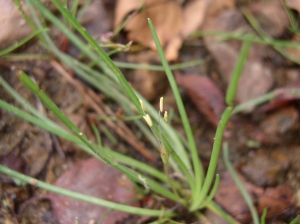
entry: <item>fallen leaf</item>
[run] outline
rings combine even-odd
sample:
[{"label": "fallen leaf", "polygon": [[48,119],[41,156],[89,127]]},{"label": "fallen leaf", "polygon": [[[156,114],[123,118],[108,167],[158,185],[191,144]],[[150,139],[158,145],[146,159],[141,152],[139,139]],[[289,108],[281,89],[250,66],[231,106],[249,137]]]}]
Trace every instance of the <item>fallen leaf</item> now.
[{"label": "fallen leaf", "polygon": [[258,111],[267,112],[282,108],[283,107],[287,105],[296,100],[299,100],[300,98],[300,83],[296,83],[296,84],[282,88],[276,89],[275,92],[275,98],[274,98],[268,103],[262,106],[258,109]]},{"label": "fallen leaf", "polygon": [[26,172],[27,165],[25,160],[24,160],[20,154],[20,150],[18,148],[5,155],[0,155],[0,164],[1,164],[12,169],[25,174]]},{"label": "fallen leaf", "polygon": [[[55,185],[67,189],[106,200],[120,203],[124,203],[132,205],[136,205],[136,203],[128,203],[128,201],[134,199],[136,195],[133,191],[133,188],[129,180],[119,172],[106,164],[95,158],[91,158],[82,162],[77,163],[74,167],[67,171],[56,181]],[[109,209],[85,202],[52,193],[48,195],[51,200],[53,209],[57,215],[59,222],[69,224],[75,223],[75,218],[77,217],[79,223],[88,223],[92,220],[97,223],[101,217],[105,217],[102,223],[116,223],[117,221],[121,221],[129,215],[126,213],[117,211],[113,211],[106,214]]]},{"label": "fallen leaf", "polygon": [[177,72],[176,77],[177,83],[184,88],[190,98],[195,105],[198,110],[204,114],[215,127],[217,127],[220,117],[225,107],[224,100],[223,96],[219,88],[207,77],[195,75],[181,75]]},{"label": "fallen leaf", "polygon": [[[239,221],[243,223],[248,223],[252,220],[249,209],[244,199],[235,183],[232,178],[229,172],[224,172],[221,176],[221,178],[219,186],[215,196],[215,201],[221,206],[235,218]],[[239,174],[238,177],[242,181],[243,185],[251,196],[253,201],[257,201],[259,197],[263,192],[263,189],[254,185],[249,182],[247,182],[243,176]]]},{"label": "fallen leaf", "polygon": [[290,22],[288,16],[288,15],[284,7],[282,2],[278,0],[271,0],[267,1],[261,1],[253,4],[248,7],[248,9],[259,23],[261,29],[268,35],[274,37],[278,37],[282,35],[286,29]]},{"label": "fallen leaf", "polygon": [[206,16],[204,24],[205,25],[207,21],[212,19],[214,17],[221,14],[223,12],[228,10],[232,10],[236,8],[235,5],[236,5],[236,1],[234,0],[212,0],[208,2],[210,3],[209,4],[207,9]]},{"label": "fallen leaf", "polygon": [[[271,68],[263,62],[263,56],[267,50],[264,46],[252,45],[247,61],[245,64],[243,72],[240,78],[235,100],[239,103],[244,103],[265,93],[270,89],[274,81]],[[216,37],[205,36],[204,39],[206,46],[215,59],[218,64],[218,70],[220,73],[222,78],[226,83],[230,82],[232,73],[238,58],[241,46],[241,42],[236,40],[218,42]],[[203,27],[204,31],[227,31],[241,30],[245,31],[251,29],[240,12],[235,10],[228,10],[212,18],[206,20],[205,24]]]},{"label": "fallen leaf", "polygon": [[[266,220],[278,221],[282,224],[289,214],[284,214],[287,209],[291,210],[295,208],[295,206],[293,203],[292,192],[290,187],[286,184],[278,185],[277,187],[264,189],[256,186],[246,181],[242,175],[238,174],[238,176],[244,186],[251,197],[253,202],[256,208],[260,217],[265,207],[268,209]],[[221,176],[219,187],[215,196],[216,202],[220,205],[236,219],[242,223],[250,223],[252,220],[249,209],[244,199],[229,173],[230,172],[224,172]]]},{"label": "fallen leaf", "polygon": [[257,185],[265,187],[268,186],[273,186],[283,182],[285,178],[286,173],[289,167],[290,161],[286,152],[286,150],[265,150],[259,149],[259,150],[251,154],[247,160],[246,164],[243,164],[240,169],[243,174],[244,174],[246,178]]},{"label": "fallen leaf", "polygon": [[195,0],[187,1],[183,8],[177,1],[172,1],[150,0],[146,1],[132,0],[118,0],[115,11],[115,18],[114,27],[117,28],[128,14],[133,13],[128,16],[129,22],[125,25],[124,30],[128,32],[127,39],[138,42],[142,45],[156,51],[156,47],[147,22],[147,18],[151,19],[155,27],[159,39],[165,51],[165,55],[168,61],[176,60],[178,56],[178,52],[181,47],[183,39],[187,37],[192,32],[196,30],[203,22],[208,2],[208,0]]},{"label": "fallen leaf", "polygon": [[[128,39],[138,42],[144,46],[156,50],[156,47],[152,36],[150,30],[147,20],[149,18],[151,19],[154,25],[159,39],[163,47],[171,43],[173,38],[177,39],[179,34],[182,29],[183,23],[183,16],[181,8],[179,4],[175,1],[147,0],[149,1],[127,0],[119,0],[117,3],[115,13],[116,16],[114,26],[115,28],[119,26],[127,14],[133,11],[139,10],[142,6],[142,8],[139,13],[133,14],[124,28],[128,33]],[[176,59],[177,55],[166,54],[166,58],[169,60],[173,60]],[[178,48],[178,43],[175,42],[176,47]]]},{"label": "fallen leaf", "polygon": [[[136,69],[131,72],[126,77],[134,88],[140,93],[149,101],[153,101],[158,98],[162,96],[167,89],[168,85],[167,77],[164,72],[160,71],[154,71],[143,69]],[[135,63],[147,65],[155,64],[157,61],[156,55],[152,52],[148,51],[143,51],[135,54],[128,55],[127,60],[132,63]]]},{"label": "fallen leaf", "polygon": [[276,111],[268,116],[261,124],[260,126],[261,128],[267,136],[272,137],[270,136],[278,137],[278,138],[283,134],[292,129],[297,123],[299,116],[298,112],[295,108],[294,106],[288,106]]},{"label": "fallen leaf", "polygon": [[203,22],[206,14],[207,8],[208,5],[210,1],[206,0],[192,0],[188,2],[188,4],[183,8],[183,12],[184,24],[181,32],[183,37],[186,37],[191,33],[198,29],[199,27]]},{"label": "fallen leaf", "polygon": [[258,210],[261,214],[264,208],[267,208],[267,220],[270,216],[270,218],[276,217],[279,218],[281,214],[282,213],[286,210],[291,208],[294,207],[293,202],[293,196],[291,188],[286,184],[281,184],[283,185],[279,185],[275,188],[267,188],[264,192],[259,198],[258,203]]}]

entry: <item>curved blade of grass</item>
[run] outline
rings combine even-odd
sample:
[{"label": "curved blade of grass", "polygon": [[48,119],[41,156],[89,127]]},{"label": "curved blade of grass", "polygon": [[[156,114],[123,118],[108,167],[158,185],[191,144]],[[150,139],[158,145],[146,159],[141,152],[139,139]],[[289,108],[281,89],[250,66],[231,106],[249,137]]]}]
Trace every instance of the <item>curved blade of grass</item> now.
[{"label": "curved blade of grass", "polygon": [[233,71],[233,74],[226,92],[226,104],[230,106],[233,104],[233,101],[235,97],[237,88],[238,86],[239,79],[241,75],[249,53],[251,45],[252,45],[252,39],[253,39],[252,35],[247,35],[248,38],[244,43],[241,48],[239,56]]},{"label": "curved blade of grass", "polygon": [[15,54],[11,53],[12,54],[8,54],[1,57],[1,59],[3,59],[7,61],[22,61],[39,60],[49,60],[54,59],[50,56],[45,54],[35,54],[23,53],[19,53]]},{"label": "curved blade of grass", "polygon": [[[163,66],[157,65],[138,64],[134,63],[121,62],[117,61],[113,61],[115,65],[119,67],[119,68],[136,69],[142,69],[154,71],[164,71],[164,70]],[[170,69],[173,70],[177,70],[189,67],[197,66],[203,64],[204,62],[203,58],[198,60],[190,61],[191,62],[180,63],[172,65],[170,65]]]},{"label": "curved blade of grass", "polygon": [[290,224],[297,224],[298,222],[299,220],[300,222],[300,215],[298,215],[295,219],[290,222]]},{"label": "curved blade of grass", "polygon": [[223,113],[222,115],[216,131],[215,138],[211,155],[211,157],[207,173],[204,184],[203,185],[201,193],[197,201],[193,202],[190,208],[190,211],[194,211],[198,209],[207,195],[215,174],[216,167],[217,167],[220,150],[222,142],[223,134],[226,127],[228,121],[231,115],[233,108],[231,107],[227,107]]},{"label": "curved blade of grass", "polygon": [[219,185],[220,179],[220,175],[218,174],[217,173],[214,185],[210,193],[203,203],[201,204],[200,209],[205,208],[213,199],[213,198],[215,195],[217,191]]},{"label": "curved blade of grass", "polygon": [[38,34],[42,32],[42,31],[37,30],[39,31],[35,31],[30,35],[20,41],[19,41],[13,45],[10,46],[0,51],[0,57],[10,52],[15,50],[21,46],[26,43]]},{"label": "curved blade of grass", "polygon": [[228,87],[227,86],[226,99],[226,103],[228,106],[232,106],[233,105],[233,101],[235,96],[239,80],[241,75],[249,53],[251,45],[252,45],[252,36],[247,36],[248,38],[244,43],[241,50],[239,55],[238,60],[232,74],[233,74]]},{"label": "curved blade of grass", "polygon": [[261,224],[265,224],[267,212],[268,209],[266,208],[265,207],[261,216],[260,223]]},{"label": "curved blade of grass", "polygon": [[[107,163],[116,169],[125,174],[131,179],[135,181],[143,184],[139,177],[139,174],[119,164],[116,160],[109,156],[89,141],[85,135],[78,127],[71,122],[68,118],[48,97],[24,72],[19,73],[19,78],[22,83],[33,92],[34,92],[47,108],[53,112],[73,133],[99,157]],[[161,194],[166,197],[174,201],[179,202],[177,196],[160,185],[150,179],[147,179],[147,182],[150,188],[154,191]]]},{"label": "curved blade of grass", "polygon": [[192,193],[193,201],[197,201],[201,190],[202,183],[204,175],[203,167],[199,158],[196,144],[193,135],[184,106],[177,85],[164,54],[164,52],[160,43],[154,27],[150,19],[148,19],[149,26],[159,55],[166,73],[168,79],[176,101],[177,105],[182,121],[188,141],[192,159],[194,171],[194,176],[195,180],[194,185],[194,192]]},{"label": "curved blade of grass", "polygon": [[217,128],[210,161],[206,177],[203,186],[201,193],[196,202],[192,203],[190,210],[194,211],[200,206],[207,194],[212,183],[214,177],[218,162],[219,155],[220,153],[223,135],[227,122],[228,122],[233,110],[233,101],[235,96],[238,83],[241,74],[243,69],[243,65],[244,65],[250,50],[250,48],[252,41],[252,36],[249,36],[247,40],[243,45],[240,52],[239,57],[234,69],[228,88],[226,94],[226,102],[228,106],[223,113],[220,121]]},{"label": "curved blade of grass", "polygon": [[[8,168],[0,164],[0,172],[5,174],[18,180],[49,191],[62,195],[83,201],[105,207],[133,214],[139,215],[154,216],[158,217],[162,214],[161,210],[148,209],[135,207],[112,202],[97,198],[83,194],[61,188],[44,182],[18,172]],[[174,216],[174,213],[170,211],[164,211],[164,216]]]},{"label": "curved blade of grass", "polygon": [[[219,36],[222,41],[228,40],[229,39],[233,39],[242,41],[246,41],[248,38],[246,34],[241,32],[236,32],[214,31],[200,31],[198,32],[193,33],[189,36],[193,37],[212,36]],[[291,48],[300,49],[300,46],[298,42],[292,41],[276,39],[271,38],[267,37],[262,38],[255,36],[253,36],[252,42],[254,43],[268,45],[274,47],[286,47]]]},{"label": "curved blade of grass", "polygon": [[214,212],[216,214],[220,216],[226,220],[228,224],[239,224],[241,223],[236,221],[227,213],[218,205],[213,201],[211,201],[207,206],[207,208]]},{"label": "curved blade of grass", "polygon": [[238,187],[246,202],[250,211],[253,221],[254,224],[259,224],[259,218],[257,212],[253,203],[250,195],[247,191],[238,177],[237,174],[229,160],[229,154],[228,145],[226,144],[224,144],[224,149],[223,153],[225,165],[227,169],[230,173],[235,183]]}]

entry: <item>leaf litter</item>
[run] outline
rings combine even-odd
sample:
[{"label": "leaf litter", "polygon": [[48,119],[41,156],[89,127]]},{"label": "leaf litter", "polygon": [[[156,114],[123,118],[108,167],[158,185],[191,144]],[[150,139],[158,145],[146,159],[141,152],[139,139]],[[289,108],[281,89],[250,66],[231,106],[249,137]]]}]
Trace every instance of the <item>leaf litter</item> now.
[{"label": "leaf litter", "polygon": [[[133,202],[136,198],[136,193],[130,181],[122,174],[113,168],[96,158],[92,158],[77,163],[70,169],[60,176],[55,183],[55,186],[61,187],[70,190],[103,199],[119,203],[133,205],[137,205],[137,202]],[[97,223],[100,219],[104,223],[116,223],[117,221],[121,221],[129,215],[127,213],[116,211],[110,211],[109,209],[99,206],[53,193],[49,193],[48,197],[50,198],[54,210],[61,223],[74,223],[76,217],[79,223],[88,223],[92,220]]]},{"label": "leaf litter", "polygon": [[[125,33],[118,36],[115,41],[127,42],[132,40],[141,46],[138,50],[113,56],[118,59],[138,63],[159,64],[152,38],[149,31],[146,18],[150,17],[153,21],[169,61],[182,62],[181,50],[188,44],[196,44],[191,54],[200,56],[200,46],[205,46],[211,58],[200,66],[196,66],[193,73],[184,68],[176,75],[178,83],[188,95],[184,98],[190,113],[209,121],[210,125],[193,124],[196,133],[203,133],[196,142],[211,147],[213,140],[206,129],[214,131],[224,105],[224,95],[241,47],[241,40],[225,40],[220,36],[204,36],[202,40],[190,37],[189,34],[198,30],[205,32],[212,31],[228,32],[242,34],[250,31],[253,35],[257,32],[246,18],[245,12],[251,13],[257,20],[261,32],[269,37],[281,38],[298,42],[298,36],[288,32],[289,19],[280,0],[248,2],[229,0],[218,0],[208,1],[190,0],[182,4],[177,1],[166,1],[150,0],[146,1],[118,0],[115,9],[105,1],[94,2],[82,21],[96,38],[119,26],[124,20],[129,19],[124,28]],[[264,208],[268,208],[267,223],[280,223],[293,218],[299,213],[300,199],[299,154],[299,94],[290,94],[289,90],[299,90],[298,65],[289,62],[270,47],[265,45],[253,44],[241,78],[235,103],[242,103],[263,95],[274,89],[277,96],[261,107],[252,107],[243,114],[235,115],[228,125],[228,130],[224,137],[229,143],[232,152],[231,156],[239,175],[253,199],[260,214]],[[24,171],[24,163],[29,166],[32,176],[46,175],[52,181],[57,178],[56,185],[102,198],[113,199],[122,202],[135,198],[137,194],[124,188],[122,175],[102,164],[97,159],[86,159],[87,155],[80,153],[71,145],[59,139],[58,143],[67,157],[65,161],[61,158],[52,168],[61,170],[50,175],[50,169],[44,168],[47,164],[47,156],[51,156],[49,164],[53,162],[53,152],[46,151],[42,164],[31,163],[38,154],[30,154],[33,159],[29,159],[23,151],[12,156],[8,152],[1,154],[1,164],[22,161],[16,168]],[[104,216],[108,223],[114,223],[127,217],[129,215],[114,211],[105,216],[106,209],[49,193],[52,208],[60,221],[65,219],[65,223],[74,223],[74,216],[79,216],[79,220],[98,220]],[[228,173],[221,171],[221,183],[215,199],[222,207],[242,223],[250,222],[251,218],[248,208]],[[63,109],[69,111],[69,115],[83,125],[84,133],[88,133],[87,113],[94,110],[81,103],[76,107],[70,107],[69,103],[78,97],[71,88],[64,88],[68,82],[62,81],[61,85],[56,85],[56,90],[49,88],[48,90]],[[160,96],[168,93],[168,85],[161,74],[153,72],[136,70],[131,85],[146,91],[141,93],[154,104]],[[44,72],[43,78],[33,73],[43,83],[52,82],[57,73],[41,62],[34,65]],[[14,42],[26,36],[22,30],[13,30],[4,34],[15,37]],[[296,1],[290,0],[285,3],[291,9],[300,11]],[[12,13],[8,21],[20,22],[20,15]],[[17,206],[32,196],[27,192],[22,201],[12,200]],[[12,42],[0,38],[0,46],[8,47]],[[16,144],[10,144],[9,151],[18,151],[19,139]],[[15,64],[1,61],[0,66],[8,67]],[[299,58],[298,52],[290,47],[289,52]],[[250,140],[256,141],[257,147],[249,147]],[[109,5],[109,12],[114,11],[114,22],[112,16],[103,5]],[[128,145],[120,143],[119,149],[128,149]],[[290,75],[292,81],[286,85],[288,78],[285,73]],[[175,110],[174,127],[178,124]],[[33,146],[33,151],[40,152],[37,146]],[[68,50],[74,56],[71,44]],[[62,97],[69,94],[70,98],[66,100]],[[209,149],[200,153],[209,154]],[[36,195],[41,193],[32,188]],[[89,138],[95,137],[90,131]],[[72,163],[73,167],[64,172]],[[129,76],[128,71],[124,70],[125,75]],[[140,51],[147,56],[141,57]],[[9,220],[11,213],[6,213]],[[72,178],[80,174],[80,178]],[[113,186],[109,186],[107,182],[111,182]],[[42,136],[43,132],[36,130]],[[105,177],[106,172],[111,177]],[[33,216],[27,216],[30,221]],[[41,217],[48,217],[44,213]],[[191,117],[191,122],[196,117]],[[17,123],[17,127],[23,127]],[[107,190],[113,190],[109,194]]]}]

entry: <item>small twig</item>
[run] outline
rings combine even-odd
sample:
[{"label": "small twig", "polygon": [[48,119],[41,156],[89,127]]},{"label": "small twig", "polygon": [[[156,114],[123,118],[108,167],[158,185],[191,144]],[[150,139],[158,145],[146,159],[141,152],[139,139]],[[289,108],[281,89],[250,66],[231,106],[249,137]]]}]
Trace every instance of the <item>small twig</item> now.
[{"label": "small twig", "polygon": [[60,145],[60,143],[59,143],[57,138],[56,135],[50,133],[51,138],[52,140],[53,146],[57,152],[60,157],[60,158],[64,160],[66,157]]}]

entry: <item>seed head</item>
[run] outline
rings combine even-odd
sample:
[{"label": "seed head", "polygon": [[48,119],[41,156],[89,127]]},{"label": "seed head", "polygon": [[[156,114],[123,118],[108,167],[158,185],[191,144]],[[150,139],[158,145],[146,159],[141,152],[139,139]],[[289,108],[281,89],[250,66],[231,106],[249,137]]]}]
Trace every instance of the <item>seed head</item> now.
[{"label": "seed head", "polygon": [[164,116],[164,120],[167,124],[168,122],[168,113],[169,112],[165,111]]},{"label": "seed head", "polygon": [[160,97],[160,111],[162,114],[163,110],[163,97]]},{"label": "seed head", "polygon": [[152,121],[149,115],[147,114],[143,116],[143,117],[149,126],[152,127]]}]

